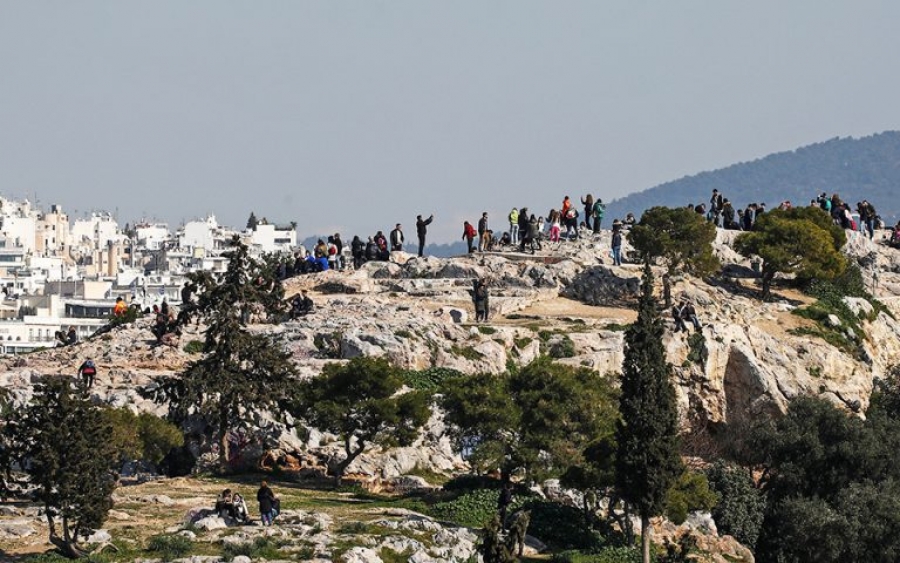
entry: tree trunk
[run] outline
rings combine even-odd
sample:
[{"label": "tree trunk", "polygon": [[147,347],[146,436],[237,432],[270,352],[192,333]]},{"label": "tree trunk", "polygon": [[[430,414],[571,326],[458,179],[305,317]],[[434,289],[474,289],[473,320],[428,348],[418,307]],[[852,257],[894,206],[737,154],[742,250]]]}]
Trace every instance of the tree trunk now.
[{"label": "tree trunk", "polygon": [[226,412],[220,412],[219,417],[219,430],[220,434],[219,453],[219,460],[220,470],[223,474],[228,473],[229,468],[230,448],[228,440],[228,417]]},{"label": "tree trunk", "polygon": [[349,439],[345,439],[345,451],[346,455],[345,459],[336,465],[334,471],[334,478],[335,488],[339,488],[342,483],[342,479],[345,471],[349,466],[365,449],[366,442],[361,439],[357,439],[359,446],[356,450],[352,450],[351,444]]},{"label": "tree trunk", "polygon": [[763,269],[762,284],[762,298],[765,300],[769,299],[771,290],[771,285],[774,278],[774,272],[767,271],[764,267]]},{"label": "tree trunk", "polygon": [[649,516],[642,513],[641,518],[641,531],[642,553],[642,563],[651,563],[650,551],[651,545],[651,537],[652,529]]}]

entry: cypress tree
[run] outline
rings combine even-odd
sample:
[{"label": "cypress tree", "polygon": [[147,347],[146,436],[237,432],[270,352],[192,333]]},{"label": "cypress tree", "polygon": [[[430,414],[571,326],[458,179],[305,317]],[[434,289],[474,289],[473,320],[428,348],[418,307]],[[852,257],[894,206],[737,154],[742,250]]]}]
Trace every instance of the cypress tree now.
[{"label": "cypress tree", "polygon": [[620,405],[621,418],[617,426],[616,484],[622,498],[637,511],[641,519],[643,562],[650,563],[651,517],[661,514],[664,508],[666,493],[683,470],[679,453],[678,422],[674,391],[670,380],[671,366],[667,363],[662,339],[664,330],[656,299],[653,294],[653,277],[649,262],[645,262],[637,320],[625,332],[625,348]]}]

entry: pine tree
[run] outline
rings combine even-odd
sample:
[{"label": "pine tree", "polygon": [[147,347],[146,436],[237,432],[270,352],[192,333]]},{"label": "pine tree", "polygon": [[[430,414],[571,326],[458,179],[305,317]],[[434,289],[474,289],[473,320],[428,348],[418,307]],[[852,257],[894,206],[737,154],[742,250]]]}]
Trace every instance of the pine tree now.
[{"label": "pine tree", "polygon": [[650,563],[650,518],[663,512],[667,491],[684,470],[679,453],[678,424],[674,390],[670,381],[671,367],[667,362],[662,341],[664,329],[658,310],[658,303],[653,294],[653,276],[649,263],[645,262],[637,321],[625,332],[625,355],[620,402],[621,417],[617,429],[616,483],[620,496],[637,511],[641,518],[643,562]]},{"label": "pine tree", "polygon": [[233,249],[223,255],[230,260],[223,278],[217,280],[206,271],[191,276],[200,291],[196,310],[208,322],[203,349],[204,357],[191,363],[181,376],[163,376],[142,393],[160,403],[169,403],[170,418],[181,422],[189,416],[199,417],[212,428],[219,444],[220,466],[224,472],[230,459],[228,433],[246,424],[248,418],[256,411],[268,411],[277,417],[281,415],[281,405],[288,395],[295,370],[289,354],[272,337],[248,331],[245,326],[253,309],[262,310],[271,316],[280,314],[283,306],[283,289],[271,270],[249,256],[247,247],[235,237],[232,242]]},{"label": "pine tree", "polygon": [[330,468],[335,480],[335,485],[339,488],[345,469],[367,449],[375,445],[388,446],[409,446],[414,442],[430,414],[428,395],[418,391],[399,393],[404,384],[399,371],[384,358],[355,358],[345,365],[328,364],[320,376],[306,381],[300,388],[293,410],[294,414],[316,428],[336,435],[343,441],[345,457],[333,462]]},{"label": "pine tree", "polygon": [[73,387],[70,379],[56,378],[40,384],[30,404],[6,415],[0,437],[0,494],[23,480],[13,472],[18,467],[28,475],[28,484],[36,486],[36,497],[44,506],[51,540],[67,557],[83,556],[79,541],[103,524],[112,505],[111,496],[115,486],[114,464],[120,457],[109,437],[112,431],[99,409],[93,405],[84,389]]}]

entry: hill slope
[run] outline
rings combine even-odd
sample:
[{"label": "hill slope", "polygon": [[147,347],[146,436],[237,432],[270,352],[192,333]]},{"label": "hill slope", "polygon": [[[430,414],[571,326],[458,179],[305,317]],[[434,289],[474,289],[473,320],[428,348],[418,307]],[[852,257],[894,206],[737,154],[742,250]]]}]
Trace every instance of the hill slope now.
[{"label": "hill slope", "polygon": [[900,216],[900,131],[889,131],[859,139],[849,138],[837,138],[720,169],[678,179],[610,202],[607,217],[622,217],[630,211],[638,217],[643,210],[657,205],[676,206],[709,201],[712,189],[716,188],[737,205],[744,206],[752,202],[765,202],[770,209],[786,199],[797,205],[804,205],[821,192],[837,193],[852,205],[865,198],[872,202],[886,222],[893,224]]}]

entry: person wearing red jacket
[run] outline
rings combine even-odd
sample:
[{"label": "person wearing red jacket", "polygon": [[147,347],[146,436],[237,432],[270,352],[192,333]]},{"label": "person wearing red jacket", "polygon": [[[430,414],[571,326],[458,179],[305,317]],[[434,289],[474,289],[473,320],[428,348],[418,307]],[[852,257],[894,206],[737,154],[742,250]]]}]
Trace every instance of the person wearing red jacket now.
[{"label": "person wearing red jacket", "polygon": [[473,242],[477,234],[476,229],[468,221],[464,221],[464,230],[462,238],[467,241],[468,249],[468,253],[473,253],[474,249]]}]

